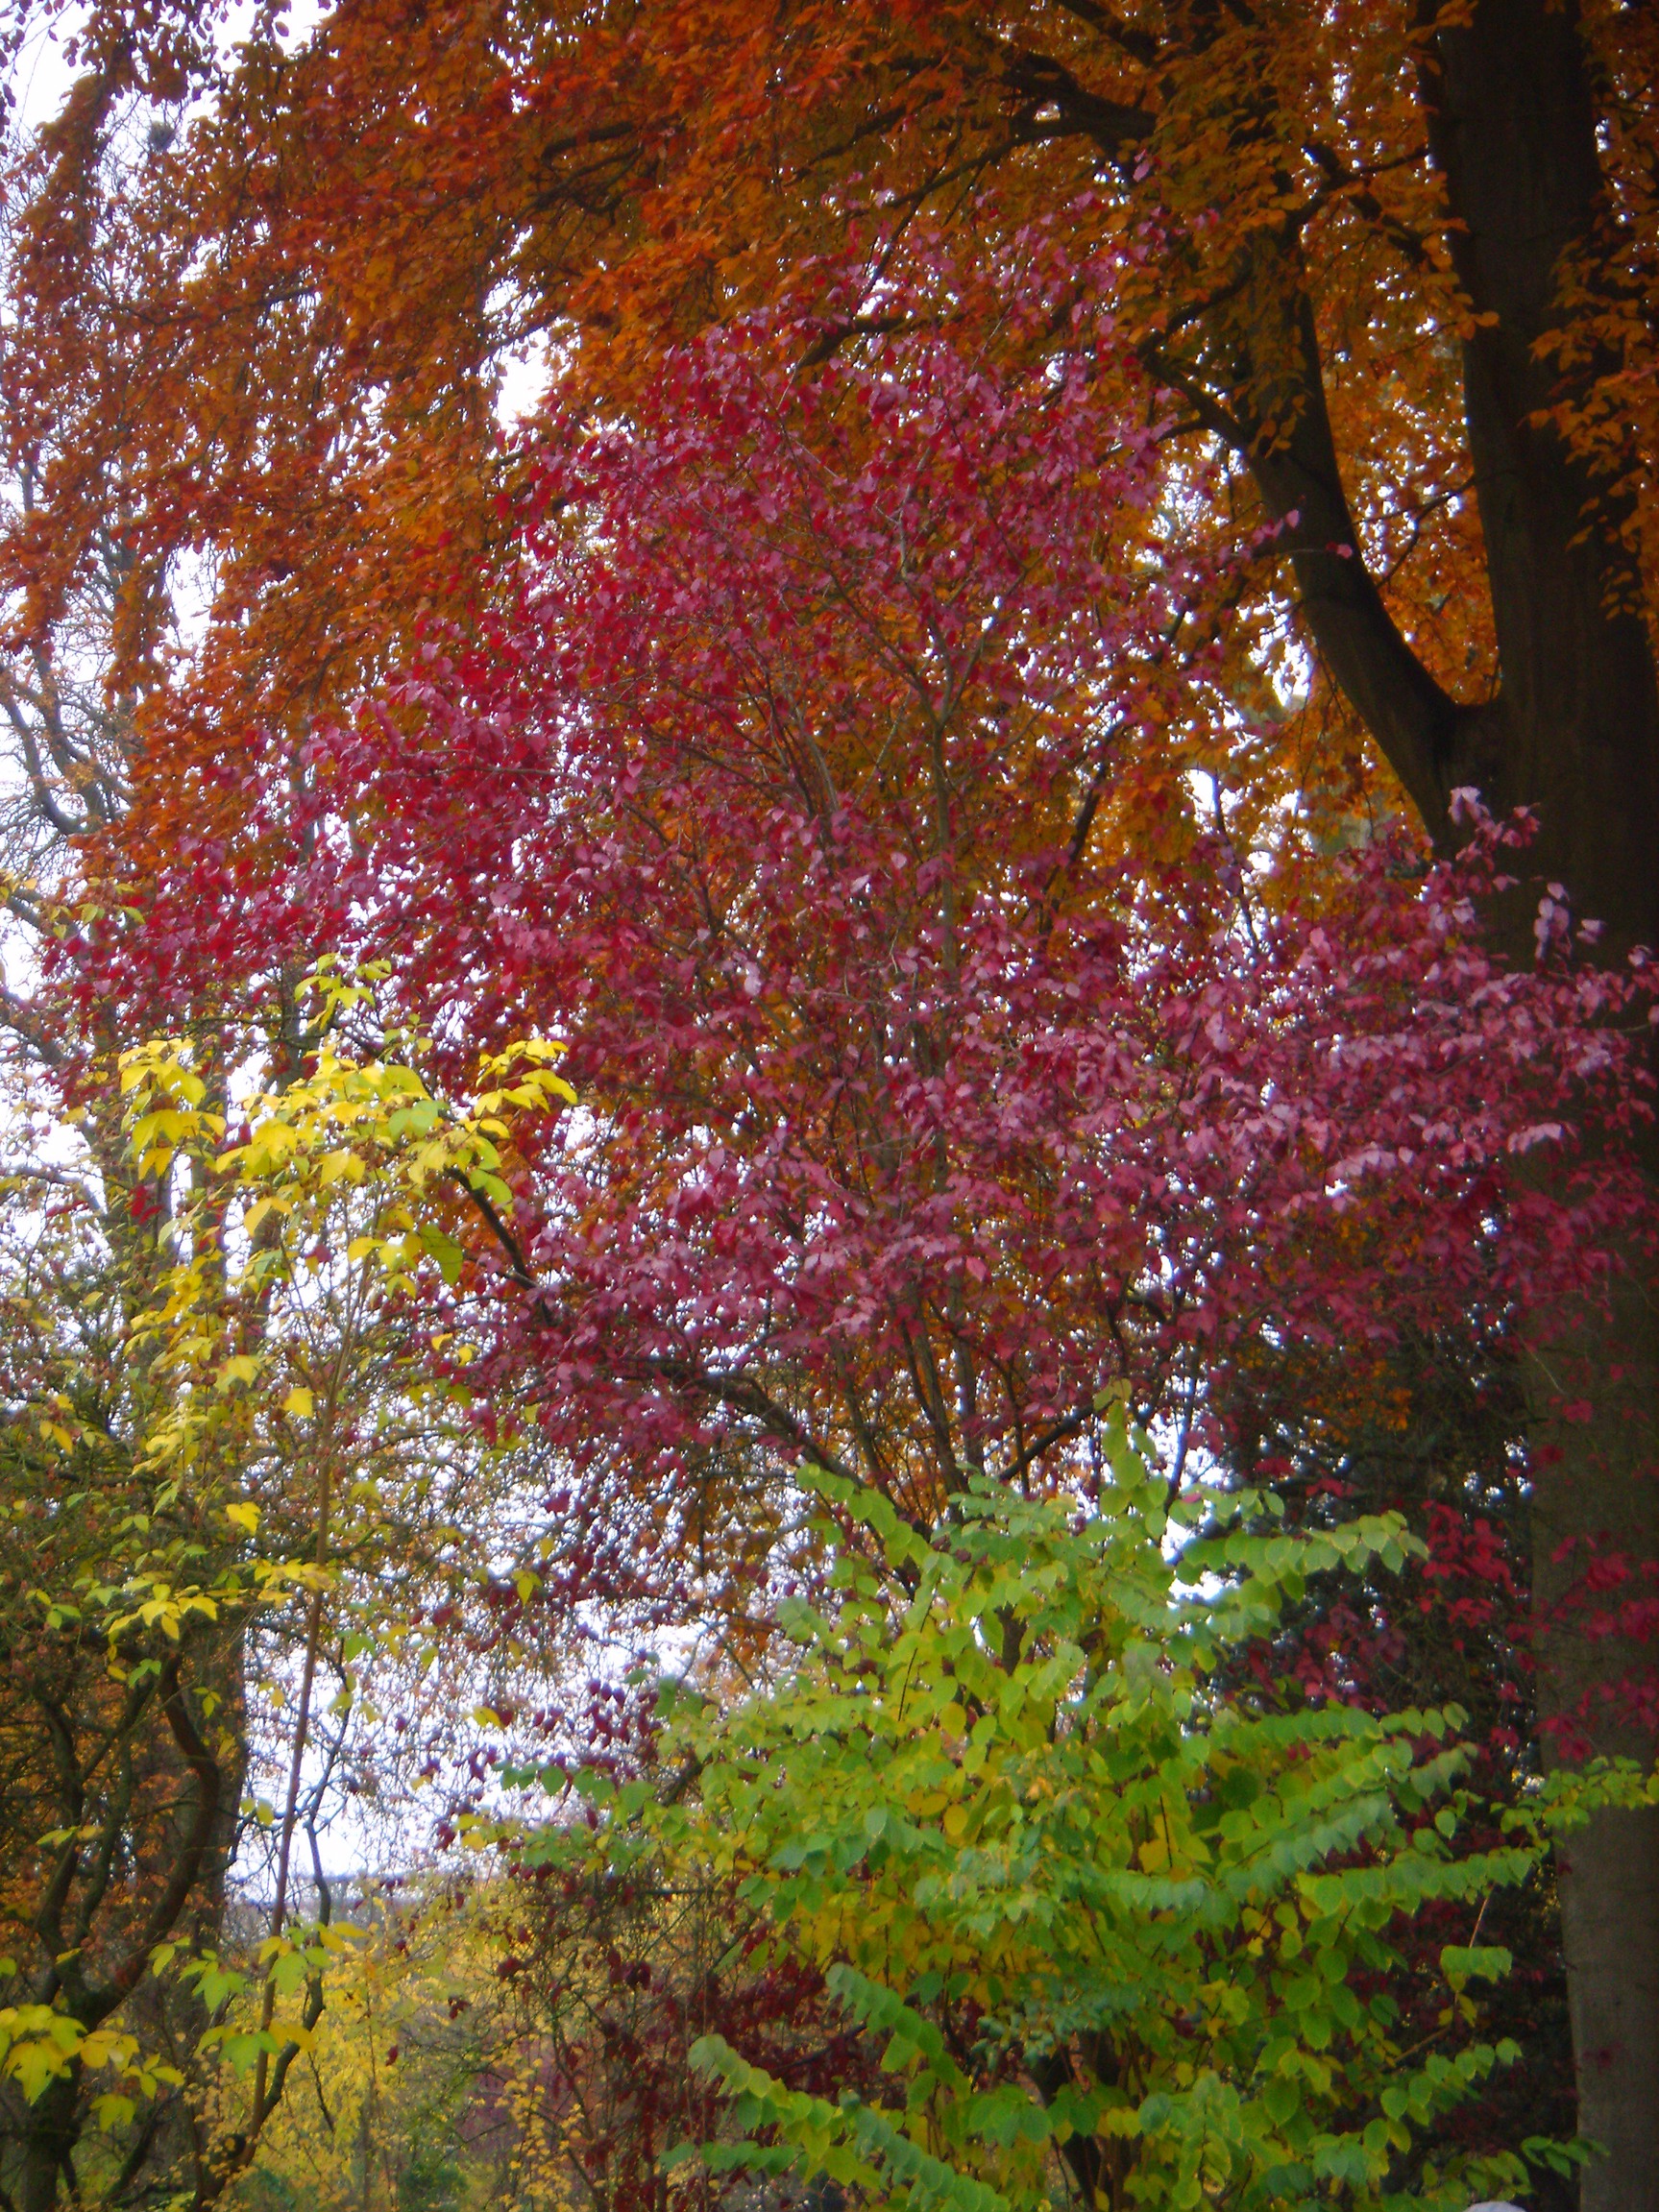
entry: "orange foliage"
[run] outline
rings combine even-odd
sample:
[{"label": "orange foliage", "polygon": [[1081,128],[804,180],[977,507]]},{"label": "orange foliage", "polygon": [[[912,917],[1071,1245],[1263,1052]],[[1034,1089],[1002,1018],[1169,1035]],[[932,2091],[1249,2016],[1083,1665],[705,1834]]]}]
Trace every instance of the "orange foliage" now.
[{"label": "orange foliage", "polygon": [[[61,118],[12,162],[13,291],[20,318],[6,368],[12,450],[35,469],[35,515],[8,534],[0,566],[23,635],[48,626],[112,509],[137,560],[121,643],[151,750],[149,835],[204,804],[193,773],[255,716],[294,728],[372,679],[425,607],[466,605],[479,563],[503,533],[498,498],[512,474],[493,414],[505,360],[528,342],[610,407],[650,368],[664,332],[814,282],[815,257],[857,232],[885,239],[867,310],[913,211],[1004,228],[1037,215],[1141,242],[1143,280],[1125,283],[1119,316],[1151,366],[1188,399],[1192,432],[1259,458],[1309,403],[1297,316],[1310,303],[1333,435],[1363,551],[1397,626],[1433,678],[1468,702],[1492,692],[1495,661],[1463,417],[1459,343],[1472,319],[1448,250],[1455,224],[1427,147],[1423,73],[1433,63],[1434,11],[1337,0],[1256,11],[1197,1],[1128,12],[1037,0],[993,12],[972,0],[755,7],[743,0],[506,10],[496,0],[363,0],[290,42],[270,7],[232,54],[215,52],[210,11],[98,7],[80,43],[86,73]],[[1557,414],[1619,486],[1647,482],[1631,403],[1656,405],[1644,277],[1651,248],[1652,22],[1606,6],[1592,24],[1605,65],[1607,209],[1554,351],[1571,374]],[[1263,614],[1238,640],[1239,701],[1276,723],[1294,777],[1350,776],[1360,747],[1353,707],[1326,685],[1288,718],[1256,666]],[[211,616],[181,685],[162,624],[165,581],[210,561]],[[1234,495],[1247,516],[1275,486],[1234,460]],[[198,96],[178,133],[142,125]],[[1645,493],[1619,526],[1640,534]]]},{"label": "orange foliage", "polygon": [[[343,0],[296,36],[268,0],[229,46],[231,9],[179,0],[92,0],[77,43],[85,74],[60,118],[8,160],[8,311],[0,408],[23,498],[0,530],[0,583],[14,651],[53,640],[112,541],[121,556],[110,686],[130,706],[134,806],[101,866],[130,884],[185,839],[246,830],[233,756],[255,724],[300,760],[305,736],[403,659],[424,616],[472,622],[510,545],[524,456],[499,425],[506,365],[526,347],[573,399],[613,416],[656,377],[665,339],[784,297],[798,310],[853,248],[867,279],[836,343],[881,323],[895,270],[926,289],[912,235],[953,224],[972,247],[1047,222],[1076,265],[1111,246],[1115,337],[1179,411],[1165,443],[1165,499],[1189,502],[1225,544],[1279,526],[1223,626],[1225,713],[1204,729],[1175,715],[1171,766],[1202,762],[1234,782],[1246,833],[1300,805],[1314,840],[1345,841],[1363,814],[1412,802],[1432,839],[1450,845],[1458,789],[1541,814],[1528,866],[1607,925],[1608,957],[1659,940],[1659,756],[1656,298],[1659,12],[1608,0]],[[1645,1574],[1659,1573],[1652,1458],[1659,1343],[1644,1284],[1630,1282],[1604,1326],[1562,1311],[1540,1373],[1577,1362],[1594,1381],[1567,1426],[1539,1397],[1540,1580],[1608,1531]],[[1622,1922],[1659,1930],[1659,1832],[1636,1851],[1606,1822],[1575,1841],[1567,1932],[1584,2048],[1628,2054],[1586,2081],[1584,2125],[1616,2146],[1609,2171],[1659,2173],[1659,1974],[1630,2024]],[[1545,1630],[1539,1644],[1544,1706],[1607,1699],[1630,1649]],[[970,345],[1007,342],[966,251],[964,280],[927,301]],[[1529,956],[1536,887],[1496,911],[1509,946]]]}]

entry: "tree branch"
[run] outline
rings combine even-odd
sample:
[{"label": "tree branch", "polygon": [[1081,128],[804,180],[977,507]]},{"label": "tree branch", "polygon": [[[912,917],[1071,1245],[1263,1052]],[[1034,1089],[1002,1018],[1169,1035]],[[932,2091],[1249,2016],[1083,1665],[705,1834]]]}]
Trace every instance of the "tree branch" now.
[{"label": "tree branch", "polygon": [[1437,848],[1451,844],[1450,794],[1462,783],[1489,787],[1504,726],[1502,704],[1465,706],[1444,691],[1399,630],[1365,562],[1343,482],[1326,399],[1313,308],[1297,257],[1275,239],[1253,247],[1254,263],[1234,312],[1247,357],[1225,407],[1151,345],[1143,352],[1153,373],[1173,381],[1244,458],[1281,532],[1279,546],[1291,558],[1303,615],[1327,668],[1401,779]]}]

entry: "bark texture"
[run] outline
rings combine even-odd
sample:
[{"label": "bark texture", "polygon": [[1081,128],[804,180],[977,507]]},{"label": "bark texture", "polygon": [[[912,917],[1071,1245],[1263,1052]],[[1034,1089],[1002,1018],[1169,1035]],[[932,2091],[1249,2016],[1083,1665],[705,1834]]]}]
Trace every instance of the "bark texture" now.
[{"label": "bark texture", "polygon": [[[1591,233],[1600,189],[1593,101],[1574,11],[1537,0],[1484,0],[1465,28],[1441,33],[1424,74],[1434,148],[1460,228],[1452,234],[1456,271],[1482,321],[1464,350],[1466,409],[1500,654],[1502,740],[1487,790],[1496,805],[1532,804],[1540,814],[1539,873],[1566,883],[1578,911],[1604,920],[1615,957],[1634,943],[1659,944],[1659,690],[1628,564],[1597,489],[1537,416],[1551,397],[1552,372],[1534,348],[1551,321],[1562,255]],[[1548,1758],[1569,1751],[1574,1729],[1598,1752],[1652,1762],[1655,1742],[1626,1695],[1649,1656],[1599,1623],[1581,1578],[1591,1557],[1625,1559],[1637,1577],[1659,1563],[1659,1490],[1653,1473],[1659,1343],[1652,1289],[1636,1263],[1625,1268],[1608,1315],[1539,1317],[1530,1345],[1537,1418],[1533,1553],[1541,1715]],[[1585,2212],[1651,2212],[1659,2202],[1659,1815],[1605,1813],[1562,1848],[1560,1874],[1581,2129],[1607,2149],[1581,2184]],[[1563,1419],[1563,1402],[1594,1407],[1589,1422]]]},{"label": "bark texture", "polygon": [[72,2189],[72,2154],[81,2130],[79,2112],[80,2071],[79,2067],[49,2085],[27,2110],[21,2158],[19,2212],[52,2212],[57,2202],[61,2178]]},{"label": "bark texture", "polygon": [[[1332,561],[1331,543],[1355,544],[1325,408],[1310,308],[1298,304],[1306,383],[1291,439],[1253,463],[1270,504],[1304,521],[1296,564],[1306,618],[1331,672],[1356,706],[1437,837],[1445,837],[1450,790],[1472,782],[1495,809],[1537,809],[1536,879],[1564,883],[1578,912],[1605,923],[1609,957],[1659,940],[1659,687],[1634,573],[1617,532],[1621,520],[1540,413],[1558,396],[1554,368],[1535,348],[1554,320],[1563,255],[1592,237],[1601,189],[1594,103],[1576,9],[1548,0],[1480,0],[1458,27],[1440,30],[1424,50],[1420,88],[1452,216],[1453,262],[1478,320],[1462,360],[1466,414],[1500,653],[1500,693],[1480,707],[1454,703],[1415,661],[1356,559]],[[1659,1564],[1659,1486],[1654,1478],[1659,1342],[1653,1289],[1635,1262],[1624,1267],[1609,1311],[1537,1316],[1528,1338],[1537,1452],[1532,1538],[1540,1706],[1549,1758],[1578,1748],[1652,1762],[1655,1742],[1626,1692],[1651,1657],[1608,1626],[1582,1577],[1589,1559],[1623,1559],[1635,1590]],[[1582,2178],[1583,2212],[1659,2212],[1659,1815],[1600,1814],[1563,1849],[1559,1870],[1582,2130],[1607,2151]],[[1524,958],[1536,883],[1500,922]],[[1283,279],[1277,298],[1263,287],[1263,314],[1285,320]],[[1572,1401],[1593,1408],[1587,1420],[1563,1416]]]}]

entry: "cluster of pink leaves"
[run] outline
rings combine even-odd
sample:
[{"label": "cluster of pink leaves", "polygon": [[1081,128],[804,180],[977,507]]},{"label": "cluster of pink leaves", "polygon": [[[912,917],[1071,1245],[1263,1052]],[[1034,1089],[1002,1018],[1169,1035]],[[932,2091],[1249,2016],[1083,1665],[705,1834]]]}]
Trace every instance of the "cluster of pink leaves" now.
[{"label": "cluster of pink leaves", "polygon": [[[556,418],[544,426],[518,566],[470,637],[432,640],[383,699],[259,783],[249,851],[290,845],[283,869],[215,902],[256,954],[301,939],[392,961],[403,1007],[434,1029],[458,1082],[479,1051],[531,1032],[565,1036],[584,1110],[542,1130],[522,1163],[516,1220],[481,1239],[467,1291],[487,1305],[496,1402],[543,1430],[563,1495],[572,1590],[679,1599],[710,1535],[723,1570],[774,1559],[798,1458],[842,1468],[924,1516],[969,1474],[1086,1482],[1090,1438],[1114,1387],[1149,1417],[1184,1409],[1198,1441],[1230,1364],[1295,1347],[1332,1358],[1411,1330],[1466,1337],[1593,1273],[1602,1224],[1623,1207],[1613,1150],[1575,1147],[1579,1124],[1644,1110],[1622,1036],[1645,985],[1574,961],[1571,930],[1552,903],[1538,968],[1511,973],[1482,950],[1476,912],[1526,834],[1471,814],[1464,860],[1427,871],[1403,836],[1267,879],[1220,836],[1182,829],[1183,785],[1167,779],[1165,857],[1155,862],[1110,832],[1130,794],[1150,819],[1171,726],[1228,728],[1219,635],[1249,547],[1204,558],[1182,531],[1195,487],[1167,461],[1160,407],[1083,308],[1062,350],[1034,343],[1054,305],[1037,255],[1010,282],[1034,342],[987,361],[937,331],[904,327],[808,377],[796,368],[807,332],[763,318],[671,356],[650,405],[617,426]],[[1548,1143],[1580,1168],[1512,1188],[1515,1155]],[[186,906],[159,901],[146,957],[190,936]]]},{"label": "cluster of pink leaves", "polygon": [[532,1409],[585,1508],[577,1580],[636,1589],[695,1550],[708,1515],[735,1514],[769,1544],[778,1471],[802,1454],[876,1483],[919,1513],[974,1471],[1074,1480],[1113,1384],[1147,1414],[1207,1404],[1227,1363],[1292,1343],[1332,1353],[1415,1328],[1462,1334],[1588,1268],[1618,1196],[1609,1167],[1517,1192],[1505,1172],[1519,1151],[1571,1142],[1580,1117],[1638,1111],[1616,1029],[1639,985],[1574,964],[1553,920],[1549,965],[1509,974],[1480,948],[1476,909],[1525,832],[1472,816],[1464,861],[1425,873],[1402,839],[1266,887],[1221,838],[1180,837],[1162,864],[1112,848],[1095,810],[1155,769],[1172,717],[1226,718],[1213,620],[1232,573],[1182,545],[1156,407],[1086,326],[1064,360],[999,374],[936,336],[899,336],[809,382],[795,379],[772,327],[715,336],[669,361],[650,411],[618,428],[550,425],[510,602],[468,647],[433,645],[384,705],[317,745],[318,791],[350,839],[322,837],[304,899],[351,915],[360,951],[384,956],[457,1057],[528,1030],[566,1035],[584,1108],[525,1162],[510,1247],[493,1255],[495,1382],[516,1411]]}]

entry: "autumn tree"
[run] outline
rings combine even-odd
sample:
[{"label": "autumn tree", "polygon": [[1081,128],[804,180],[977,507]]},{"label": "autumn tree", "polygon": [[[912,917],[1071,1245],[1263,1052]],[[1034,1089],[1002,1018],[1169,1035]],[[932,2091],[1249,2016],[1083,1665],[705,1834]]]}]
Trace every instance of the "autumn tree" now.
[{"label": "autumn tree", "polygon": [[6,1787],[0,1832],[0,2181],[32,2212],[68,2198],[118,2206],[161,2193],[201,2207],[217,2202],[250,2166],[351,1952],[332,1921],[319,1841],[348,1789],[370,1795],[397,1762],[372,1754],[377,1694],[425,1612],[477,1608],[480,1539],[505,1540],[502,1503],[426,1363],[426,1331],[399,1308],[398,1287],[454,1249],[435,1221],[419,1221],[425,1179],[484,1177],[517,1104],[548,1109],[565,1090],[533,1050],[518,1082],[446,1110],[407,1064],[360,1066],[328,1051],[311,1080],[243,1101],[244,1124],[229,1130],[187,1046],[159,1044],[128,1056],[121,1071],[131,1210],[116,1214],[88,1163],[27,1166],[6,1189],[4,1518],[0,1524],[0,1652],[9,1691],[0,1730]]},{"label": "autumn tree", "polygon": [[[1132,533],[1161,479],[1158,414],[1122,405],[1123,362],[1097,309],[1070,325],[1069,359],[994,370],[926,332],[891,336],[799,393],[792,368],[813,332],[766,316],[666,356],[658,391],[612,430],[550,422],[527,498],[525,552],[477,636],[441,635],[353,726],[315,731],[298,803],[276,739],[247,772],[264,837],[164,883],[150,908],[156,972],[177,979],[203,887],[245,960],[323,927],[388,971],[388,1000],[429,1007],[460,1052],[523,1028],[569,1028],[584,1119],[522,1136],[508,1213],[478,1213],[467,1283],[497,1314],[478,1381],[500,1422],[533,1421],[550,1459],[549,1554],[528,1612],[598,1599],[647,1626],[720,1616],[739,1643],[766,1644],[781,1588],[815,1574],[794,1471],[803,1458],[878,1493],[924,1530],[976,1476],[1086,1495],[1116,1394],[1171,1424],[1173,1466],[1254,1467],[1278,1421],[1281,1448],[1394,1395],[1415,1357],[1476,1376],[1512,1337],[1514,1306],[1593,1284],[1601,1228],[1629,1201],[1614,1158],[1582,1143],[1588,1115],[1638,1112],[1614,1021],[1626,987],[1581,962],[1556,918],[1541,972],[1510,972],[1479,947],[1475,907],[1525,854],[1527,831],[1468,819],[1471,854],[1435,873],[1396,835],[1334,863],[1238,808],[1194,824],[1177,764],[1208,782],[1237,766],[1208,734],[1226,716],[1216,622],[1251,548],[1216,565],[1184,550],[1172,516],[1156,571],[1136,571]],[[1378,1586],[1359,1600],[1338,1668],[1310,1645],[1282,1665],[1318,1695],[1367,1701],[1366,1652],[1401,1639],[1401,1599]],[[1009,323],[1044,314],[1052,241],[1033,235],[1005,263]],[[1542,1149],[1571,1162],[1553,1198],[1510,1172]],[[1463,1433],[1444,1445],[1452,1513],[1472,1480]]]},{"label": "autumn tree", "polygon": [[[4,1829],[0,1836],[7,2060],[0,2149],[6,2186],[20,2205],[50,2205],[79,2158],[83,2185],[102,2167],[118,2190],[178,2161],[189,2133],[183,2084],[196,2032],[188,1992],[154,1983],[149,1959],[158,1942],[213,1940],[246,1763],[236,1715],[241,1693],[237,1623],[212,1620],[185,1595],[165,1622],[138,1617],[152,1592],[135,1593],[115,1635],[87,1592],[113,1575],[177,1566],[188,1537],[177,1523],[141,1538],[130,1520],[154,1500],[134,1470],[134,1398],[142,1395],[142,1370],[127,1357],[129,1317],[115,1265],[85,1231],[85,1203],[64,1175],[35,1229],[15,1195],[8,1207],[6,1265],[6,1511],[0,1641],[6,1671]],[[108,2144],[81,2145],[96,2102],[110,2122]]]},{"label": "autumn tree", "polygon": [[[614,13],[392,5],[340,9],[296,43],[263,14],[235,53],[216,49],[207,12],[94,9],[81,43],[86,73],[61,121],[22,161],[11,377],[31,401],[41,519],[12,545],[35,625],[48,621],[90,531],[86,456],[121,451],[135,547],[214,546],[220,586],[195,685],[153,708],[143,842],[248,830],[239,788],[213,765],[231,736],[262,716],[298,758],[308,717],[385,667],[422,601],[464,602],[469,569],[499,529],[487,400],[500,359],[525,334],[551,333],[589,389],[615,401],[651,382],[664,338],[819,280],[822,249],[858,218],[887,237],[819,353],[880,324],[915,210],[954,216],[976,244],[1043,212],[1083,244],[1126,243],[1112,275],[1118,331],[1154,384],[1181,396],[1172,445],[1215,468],[1199,511],[1277,523],[1234,659],[1233,695],[1260,700],[1258,640],[1278,635],[1299,681],[1280,757],[1380,755],[1436,844],[1452,844],[1456,790],[1538,813],[1525,893],[1491,902],[1489,926],[1525,956],[1539,887],[1603,924],[1607,962],[1654,938],[1655,686],[1650,630],[1654,29],[1649,10],[1508,0],[1414,8],[1031,5],[692,10],[666,1]],[[1576,1632],[1582,1563],[1641,1579],[1654,1563],[1651,1320],[1634,1262],[1614,1238],[1621,1283],[1609,1324],[1568,1296],[1532,1325],[1534,1580],[1548,1742],[1649,1755],[1650,1736],[1625,1695],[1640,1640]],[[1650,2205],[1659,2147],[1659,1822],[1611,1813],[1577,1841],[1563,1868],[1584,2125],[1615,2152],[1590,2189],[1595,2205]],[[144,282],[112,312],[127,349],[119,379],[89,366],[84,243],[116,226]],[[205,90],[193,121],[149,145],[144,183],[117,205],[99,167],[112,132],[152,113],[171,124]]]}]

